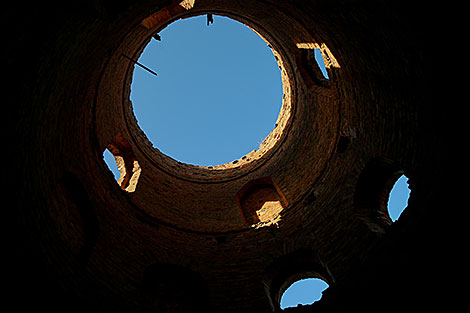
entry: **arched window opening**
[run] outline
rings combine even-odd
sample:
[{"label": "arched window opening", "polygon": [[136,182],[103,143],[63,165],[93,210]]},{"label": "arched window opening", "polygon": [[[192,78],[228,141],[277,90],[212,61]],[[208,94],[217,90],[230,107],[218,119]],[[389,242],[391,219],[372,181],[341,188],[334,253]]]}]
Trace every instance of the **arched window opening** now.
[{"label": "arched window opening", "polygon": [[390,192],[387,206],[389,215],[392,221],[395,222],[400,216],[407,206],[410,193],[410,189],[408,187],[408,179],[404,174],[398,178]]},{"label": "arched window opening", "polygon": [[408,178],[404,175],[405,171],[399,163],[383,158],[377,158],[370,161],[363,170],[358,180],[354,200],[356,208],[362,220],[368,224],[374,231],[378,231],[377,226],[383,227],[387,227],[397,220],[400,215],[407,206],[407,202],[410,194],[410,190],[407,185]]},{"label": "arched window opening", "polygon": [[282,256],[277,259],[267,268],[263,282],[271,309],[275,312],[288,307],[294,307],[300,304],[305,305],[318,301],[321,297],[321,293],[331,284],[335,282],[335,278],[332,275],[327,265],[315,251],[308,249],[300,249]]},{"label": "arched window opening", "polygon": [[110,171],[112,172],[116,181],[122,190],[129,192],[135,192],[141,172],[141,168],[136,158],[130,145],[124,137],[119,133],[108,146],[103,153],[103,158]]},{"label": "arched window opening", "polygon": [[283,294],[281,298],[280,304],[281,310],[290,307],[295,307],[299,305],[306,305],[311,304],[321,299],[323,291],[327,289],[329,286],[325,281],[319,278],[308,278],[299,280],[290,285]]},{"label": "arched window opening", "polygon": [[271,178],[267,177],[251,181],[248,183],[237,193],[236,198],[240,207],[243,218],[248,225],[249,223],[253,227],[267,226],[277,224],[281,219],[281,211],[286,208],[288,204],[286,199],[279,188]]}]

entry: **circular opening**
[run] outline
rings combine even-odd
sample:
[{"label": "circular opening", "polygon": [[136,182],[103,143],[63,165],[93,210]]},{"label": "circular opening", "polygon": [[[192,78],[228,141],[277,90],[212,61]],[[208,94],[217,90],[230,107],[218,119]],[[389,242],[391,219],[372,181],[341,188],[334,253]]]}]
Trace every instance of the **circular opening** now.
[{"label": "circular opening", "polygon": [[289,307],[295,307],[300,304],[305,305],[311,304],[321,299],[323,291],[330,286],[323,280],[318,278],[309,278],[305,279],[299,280],[290,285],[282,295],[280,305],[282,310]]},{"label": "circular opening", "polygon": [[269,150],[279,138],[279,134],[268,136],[275,129],[285,125],[278,125],[283,96],[283,91],[280,67],[270,47],[259,35],[243,24],[223,16],[209,16],[204,15],[177,21],[155,34],[141,55],[135,68],[131,88],[131,99],[135,116],[139,125],[155,148],[179,162],[208,167],[231,162],[257,150]]},{"label": "circular opening", "polygon": [[410,189],[408,187],[408,179],[405,175],[401,175],[398,179],[391,190],[389,196],[388,205],[388,212],[391,219],[394,223],[398,219],[407,206],[410,193]]}]

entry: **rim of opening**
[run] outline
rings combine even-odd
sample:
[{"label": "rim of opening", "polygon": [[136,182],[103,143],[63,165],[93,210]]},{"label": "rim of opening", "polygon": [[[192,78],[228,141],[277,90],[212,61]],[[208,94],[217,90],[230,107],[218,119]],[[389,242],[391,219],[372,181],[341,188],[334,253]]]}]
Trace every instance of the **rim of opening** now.
[{"label": "rim of opening", "polygon": [[[281,77],[283,94],[281,108],[274,128],[261,143],[258,149],[252,151],[236,160],[215,166],[203,166],[180,162],[165,154],[152,144],[138,124],[136,117],[133,111],[133,105],[130,99],[130,90],[135,68],[133,63],[127,61],[127,71],[125,83],[123,90],[123,101],[125,121],[135,147],[141,151],[151,164],[173,176],[192,181],[217,182],[231,180],[247,174],[258,168],[271,158],[283,143],[291,127],[293,118],[295,114],[295,92],[292,70],[285,53],[275,39],[257,23],[235,14],[221,11],[191,11],[178,15],[174,15],[147,31],[146,37],[142,44],[131,56],[134,60],[138,60],[154,34],[158,33],[177,20],[209,14],[223,16],[243,24],[264,40],[273,53],[281,72]],[[160,11],[156,11],[148,16],[149,17]],[[143,28],[140,24],[136,26]]]}]

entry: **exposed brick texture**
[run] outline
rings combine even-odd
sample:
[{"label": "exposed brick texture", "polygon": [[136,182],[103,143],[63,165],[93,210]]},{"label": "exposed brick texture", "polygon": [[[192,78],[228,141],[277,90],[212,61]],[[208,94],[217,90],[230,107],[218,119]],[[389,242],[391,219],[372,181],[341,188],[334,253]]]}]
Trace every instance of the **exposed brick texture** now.
[{"label": "exposed brick texture", "polygon": [[[423,10],[403,1],[367,0],[346,1],[222,0],[171,1],[167,0],[89,0],[77,2],[19,4],[5,10],[9,45],[5,47],[9,78],[16,83],[9,89],[7,124],[13,139],[9,149],[8,177],[13,205],[4,209],[15,215],[11,221],[12,254],[8,285],[16,312],[211,312],[215,313],[268,312],[279,309],[280,293],[296,278],[316,276],[326,279],[330,286],[321,301],[310,306],[289,309],[285,312],[328,312],[355,309],[375,311],[386,303],[422,306],[423,300],[415,291],[430,291],[429,269],[435,265],[438,228],[432,208],[438,197],[435,184],[440,150],[436,151],[429,83],[430,65],[426,35],[428,24]],[[179,163],[154,149],[137,125],[129,98],[133,64],[121,54],[137,58],[154,34],[174,20],[208,12],[225,15],[248,25],[269,43],[281,69],[284,90],[283,107],[275,129],[256,150],[237,161],[210,168]],[[384,206],[391,183],[399,172],[409,177],[411,193],[408,207],[395,224],[387,218]],[[101,157],[107,148],[122,162],[122,179],[118,185]],[[326,62],[329,80],[323,78],[312,58],[312,48],[321,50]],[[397,298],[394,293],[402,277],[408,282]]]}]

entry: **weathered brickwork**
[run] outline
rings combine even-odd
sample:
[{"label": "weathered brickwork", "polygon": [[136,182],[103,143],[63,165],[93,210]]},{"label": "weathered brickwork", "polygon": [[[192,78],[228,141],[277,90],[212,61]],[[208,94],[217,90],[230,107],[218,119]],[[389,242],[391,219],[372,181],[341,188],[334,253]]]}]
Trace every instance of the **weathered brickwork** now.
[{"label": "weathered brickwork", "polygon": [[[413,292],[430,288],[425,276],[431,263],[434,217],[430,210],[437,197],[434,184],[436,160],[429,101],[428,64],[423,35],[426,24],[417,20],[422,14],[408,3],[404,11],[401,1],[371,1],[197,0],[193,1],[131,0],[105,1],[67,2],[64,7],[39,3],[10,10],[11,41],[5,59],[17,70],[10,75],[18,84],[11,88],[16,97],[9,105],[14,118],[9,119],[15,138],[11,153],[13,209],[14,264],[11,268],[13,299],[18,312],[47,309],[51,312],[159,312],[266,313],[279,310],[280,295],[295,278],[320,277],[330,284],[321,301],[310,306],[289,309],[288,312],[322,312],[375,309],[382,303],[389,303],[399,276],[408,279],[401,301],[409,306],[421,302]],[[137,58],[154,34],[176,19],[209,13],[228,16],[249,26],[268,42],[280,66],[283,83],[283,106],[275,128],[257,150],[229,163],[210,168],[178,163],[154,148],[137,125],[129,98],[133,65],[124,55]],[[410,178],[410,204],[398,221],[392,224],[385,209],[388,193],[399,172]],[[118,185],[101,157],[105,148],[112,152],[120,166],[121,176]],[[330,79],[324,79],[313,59],[313,49],[321,49]]]}]

